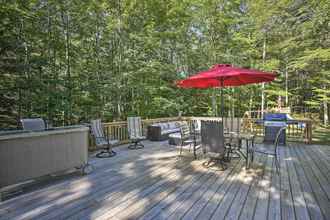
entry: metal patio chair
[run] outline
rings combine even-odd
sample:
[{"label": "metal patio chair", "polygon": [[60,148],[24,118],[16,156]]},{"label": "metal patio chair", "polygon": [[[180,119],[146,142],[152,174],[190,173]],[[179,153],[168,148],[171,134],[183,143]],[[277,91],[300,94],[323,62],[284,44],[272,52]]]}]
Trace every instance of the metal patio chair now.
[{"label": "metal patio chair", "polygon": [[185,146],[189,145],[189,151],[191,151],[192,146],[195,160],[197,158],[197,154],[196,151],[198,147],[198,137],[195,132],[193,125],[192,127],[192,131],[189,127],[187,123],[188,122],[182,122],[180,128],[180,138],[181,142],[180,151],[180,156],[181,156],[183,148],[183,146]]},{"label": "metal patio chair", "polygon": [[281,135],[283,135],[282,133],[286,131],[286,126],[284,126],[280,128],[276,135],[275,142],[274,141],[274,146],[273,148],[269,148],[269,145],[267,148],[263,147],[262,148],[258,147],[255,147],[250,150],[252,151],[251,158],[251,162],[253,162],[254,158],[254,153],[258,153],[267,155],[271,155],[274,156],[275,160],[275,164],[277,173],[279,174],[280,170],[279,158],[278,153],[278,148],[280,140]]},{"label": "metal patio chair", "polygon": [[227,149],[225,142],[223,127],[223,123],[220,121],[202,121],[201,124],[201,143],[204,154],[208,157],[209,157],[209,161],[203,164],[207,167],[213,162],[215,162],[219,164],[222,168],[224,171],[227,167],[228,166],[224,163],[225,161],[225,157]]},{"label": "metal patio chair", "polygon": [[25,118],[27,119],[22,119],[20,120],[22,125],[23,130],[32,131],[41,131],[46,129],[46,125],[43,119],[41,118]]},{"label": "metal patio chair", "polygon": [[146,138],[144,135],[143,137],[142,126],[141,118],[139,117],[128,117],[127,120],[127,125],[129,137],[131,144],[127,147],[130,149],[139,149],[144,148],[144,145],[140,142],[142,141],[146,139]]},{"label": "metal patio chair", "polygon": [[97,152],[96,157],[101,158],[105,158],[112,157],[116,155],[116,152],[112,150],[112,148],[114,145],[119,143],[119,141],[114,139],[112,139],[108,136],[110,135],[105,135],[102,124],[100,119],[96,119],[98,120],[92,120],[91,123],[91,132],[93,137],[94,137],[97,148],[101,148],[102,149],[98,154]]},{"label": "metal patio chair", "polygon": [[237,138],[237,135],[234,134],[240,134],[240,120],[236,118],[231,118],[231,120],[228,127],[228,120],[227,123],[227,138],[225,138],[225,142],[227,146],[230,146],[230,148],[227,152],[227,159],[229,160],[232,158],[239,158],[242,156],[240,152],[242,146],[242,142],[240,138]]}]

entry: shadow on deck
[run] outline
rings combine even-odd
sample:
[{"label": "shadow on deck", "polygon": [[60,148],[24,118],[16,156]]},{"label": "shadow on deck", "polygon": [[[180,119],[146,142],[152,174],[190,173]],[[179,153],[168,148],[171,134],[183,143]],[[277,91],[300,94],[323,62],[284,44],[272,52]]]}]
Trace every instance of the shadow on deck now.
[{"label": "shadow on deck", "polygon": [[203,159],[195,160],[189,152],[185,152],[184,158],[177,158],[178,151],[164,142],[150,142],[146,141],[144,150],[128,150],[126,146],[117,147],[118,156],[108,159],[98,159],[91,157],[90,162],[94,167],[94,172],[87,176],[81,176],[74,174],[39,187],[32,189],[26,193],[0,203],[0,220],[9,219],[153,219],[299,219],[330,219],[330,147],[292,143],[285,147],[280,147],[280,156],[281,174],[277,175],[272,157],[258,155],[253,165],[249,170],[245,170],[244,161],[237,159],[232,161],[227,170],[207,169],[202,166]]}]

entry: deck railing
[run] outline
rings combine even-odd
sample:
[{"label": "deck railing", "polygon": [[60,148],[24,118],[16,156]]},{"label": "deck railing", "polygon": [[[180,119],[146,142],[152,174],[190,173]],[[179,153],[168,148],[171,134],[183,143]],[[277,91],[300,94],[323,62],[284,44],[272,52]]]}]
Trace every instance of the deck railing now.
[{"label": "deck railing", "polygon": [[[301,141],[311,145],[312,141],[312,121],[308,119],[302,119],[300,120],[290,120],[290,121],[287,125],[286,134],[288,141],[295,141],[299,142]],[[265,130],[263,123],[258,123],[258,119],[254,118],[250,119],[243,119],[242,128],[243,131],[251,131],[255,134],[260,137],[264,136],[264,128]]]},{"label": "deck railing", "polygon": [[[305,119],[303,120],[295,120],[291,122],[286,130],[287,139],[290,141],[302,141],[310,144],[312,141],[312,121]],[[262,123],[260,124],[256,123],[258,119],[249,119],[235,118],[230,118],[226,117],[224,120],[224,127],[231,131],[252,132],[261,137],[264,136],[264,127]],[[103,124],[104,126],[105,132],[113,138],[119,140],[121,144],[127,143],[129,141],[127,125],[127,121],[119,121],[115,122],[108,122]],[[170,117],[166,118],[146,119],[142,120],[143,133],[146,137],[147,133],[147,129],[148,125],[161,122],[180,121],[184,120],[190,123],[194,120],[221,120],[221,118],[211,117]],[[90,150],[95,150],[95,145],[91,138]]]}]

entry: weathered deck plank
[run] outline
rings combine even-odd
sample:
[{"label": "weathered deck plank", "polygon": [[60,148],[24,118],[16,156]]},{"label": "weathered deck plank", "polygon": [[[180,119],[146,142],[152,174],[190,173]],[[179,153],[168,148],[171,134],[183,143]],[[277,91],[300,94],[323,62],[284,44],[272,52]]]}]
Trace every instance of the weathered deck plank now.
[{"label": "weathered deck plank", "polygon": [[291,143],[284,147],[280,147],[280,175],[277,175],[272,157],[257,154],[255,162],[249,170],[245,170],[243,160],[233,160],[226,171],[207,169],[202,166],[203,159],[193,161],[192,157],[185,156],[183,160],[177,160],[177,150],[163,142],[146,142],[146,146],[143,150],[130,151],[124,146],[117,148],[118,156],[108,159],[99,159],[93,158],[89,161],[94,165],[95,169],[93,173],[87,176],[73,176],[0,203],[0,220],[15,219],[137,219],[266,219],[330,219],[330,183],[329,179],[330,163],[330,146],[307,145]]},{"label": "weathered deck plank", "polygon": [[[292,196],[295,210],[295,214],[297,219],[306,219],[306,220],[310,219],[310,218],[305,200],[302,189],[301,188],[300,183],[298,180],[298,178],[293,165],[293,155],[290,154],[290,151],[286,150],[284,152],[285,157],[287,158],[286,163],[288,170],[290,184]],[[287,146],[288,148],[292,148],[292,146]]]},{"label": "weathered deck plank", "polygon": [[316,220],[322,220],[323,216],[318,204],[313,194],[312,188],[306,176],[299,159],[297,159],[296,152],[295,154],[294,149],[290,148],[290,153],[293,157],[293,163],[302,188],[302,192],[304,196],[306,203],[311,219]]},{"label": "weathered deck plank", "polygon": [[330,201],[330,183],[321,171],[322,170],[327,169],[324,167],[318,167],[317,164],[320,161],[314,161],[311,156],[306,150],[302,150],[302,148],[298,148],[299,152],[300,152],[301,158],[304,158],[304,161],[309,164],[309,165],[313,172],[315,176],[319,182],[324,192],[327,196]]},{"label": "weathered deck plank", "polygon": [[201,211],[218,190],[224,183],[230,175],[234,171],[235,167],[241,165],[237,162],[232,169],[228,169],[225,171],[220,175],[218,175],[218,178],[216,182],[202,195],[201,196],[198,201],[195,202],[185,214],[182,219],[185,220],[195,219]]},{"label": "weathered deck plank", "polygon": [[321,172],[330,184],[330,160],[327,160],[325,156],[324,158],[324,154],[322,151],[318,151],[321,149],[312,147],[306,148],[305,146],[304,150],[314,161],[316,165],[320,170]]},{"label": "weathered deck plank", "polygon": [[246,171],[248,174],[247,178],[245,178],[242,182],[242,184],[233,202],[232,203],[230,208],[227,213],[225,218],[228,219],[238,219],[241,213],[243,207],[248,197],[248,193],[254,182],[254,181],[258,180],[258,177],[263,175],[263,165],[265,161],[264,158],[260,158],[259,156],[256,156],[256,160],[254,162],[254,167]]},{"label": "weathered deck plank", "polygon": [[318,204],[325,218],[325,219],[329,219],[330,213],[330,208],[329,210],[330,205],[330,201],[329,200],[324,192],[320,183],[315,176],[309,164],[305,161],[300,158],[304,158],[305,157],[301,154],[301,150],[296,147],[292,149],[295,151],[295,155],[298,157],[301,162],[300,164],[304,171],[306,175],[308,180],[310,183],[315,197],[318,202]]},{"label": "weathered deck plank", "polygon": [[226,193],[235,180],[239,174],[240,170],[242,169],[243,163],[241,162],[239,166],[235,167],[235,169],[231,176],[228,178],[227,179],[225,183],[221,186],[211,198],[201,212],[197,215],[196,219],[210,219],[220,203],[222,202]]},{"label": "weathered deck plank", "polygon": [[[262,172],[262,173],[256,177],[255,177],[247,196],[246,200],[242,209],[240,213],[239,219],[242,220],[249,220],[253,219],[255,210],[255,205],[256,207],[258,197],[258,193],[261,189],[261,182],[265,173],[263,169]],[[264,156],[261,160],[261,164],[264,164],[265,160],[265,158]],[[255,161],[257,161],[257,158],[260,158],[258,157],[256,157]],[[256,163],[254,163],[254,166],[256,166]]]},{"label": "weathered deck plank", "polygon": [[[188,165],[185,170],[179,167],[170,175],[164,176],[160,179],[154,184],[150,185],[147,183],[140,185],[135,185],[136,192],[128,190],[131,193],[126,193],[126,196],[124,195],[117,197],[109,196],[107,200],[101,202],[98,206],[94,206],[90,209],[83,212],[76,216],[78,220],[79,219],[95,218],[102,216],[101,218],[109,218],[115,215],[115,214],[124,210],[127,215],[130,209],[134,209],[133,205],[134,206],[138,206],[141,201],[145,200],[154,194],[158,192],[162,192],[166,190],[170,190],[170,186],[175,185],[180,185],[184,181],[188,182],[195,178],[199,179],[200,176],[190,174],[194,172],[194,167]],[[202,171],[200,174],[204,174]]]},{"label": "weathered deck plank", "polygon": [[269,201],[270,191],[269,191],[271,183],[272,174],[271,169],[272,171],[272,164],[273,158],[269,156],[267,156],[267,158],[264,170],[265,174],[260,182],[260,189],[258,193],[257,194],[257,203],[255,208],[254,219],[267,219],[268,213]]},{"label": "weathered deck plank", "polygon": [[285,220],[289,220],[296,219],[295,216],[294,207],[289,179],[289,178],[286,161],[288,159],[285,157],[284,150],[287,148],[281,147],[279,148],[280,162],[280,170],[281,184],[280,188],[281,196],[281,219]]},{"label": "weathered deck plank", "polygon": [[270,191],[268,215],[268,218],[266,219],[273,220],[280,220],[281,218],[281,206],[280,187],[280,174],[278,174],[278,173],[275,166],[275,160],[273,160],[272,173],[271,183],[269,191]]}]

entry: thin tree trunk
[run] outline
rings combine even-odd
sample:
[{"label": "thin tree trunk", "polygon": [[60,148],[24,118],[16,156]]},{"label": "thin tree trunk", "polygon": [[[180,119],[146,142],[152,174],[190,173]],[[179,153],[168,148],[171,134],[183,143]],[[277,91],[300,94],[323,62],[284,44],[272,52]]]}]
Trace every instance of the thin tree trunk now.
[{"label": "thin tree trunk", "polygon": [[[263,119],[263,115],[265,107],[265,95],[264,91],[265,87],[265,83],[262,83],[262,87],[261,96],[262,100],[261,101],[261,116]],[[263,68],[265,68],[265,64],[266,52],[266,36],[264,39],[263,45],[263,49],[262,58]]]},{"label": "thin tree trunk", "polygon": [[72,106],[72,88],[71,83],[72,85],[71,79],[70,60],[70,40],[69,23],[70,21],[69,14],[66,10],[66,14],[64,15],[63,11],[62,14],[62,19],[65,29],[65,49],[66,69],[66,79],[67,99],[67,105],[65,109],[64,116],[64,125],[71,124]]},{"label": "thin tree trunk", "polygon": [[328,103],[325,101],[323,101],[324,116],[324,125],[327,126],[328,126],[329,119],[328,116]]},{"label": "thin tree trunk", "polygon": [[[99,15],[97,11],[95,11],[97,19],[96,24],[95,42],[95,57],[97,65],[97,68],[96,73],[98,82],[103,82],[100,75],[100,68],[101,68],[99,56],[99,40],[100,35],[99,26]],[[102,110],[103,112],[102,96],[102,92],[100,88],[100,85],[97,85],[98,101],[97,106],[98,104],[98,111],[97,114],[99,115],[97,116],[102,118],[103,115]]]},{"label": "thin tree trunk", "polygon": [[285,89],[286,93],[285,102],[285,107],[288,107],[289,106],[288,101],[289,103],[288,92],[288,68],[286,63],[285,72]]},{"label": "thin tree trunk", "polygon": [[[323,101],[323,120],[324,126],[328,126],[329,121],[328,114],[329,116],[328,108],[328,104],[326,99],[324,100]],[[327,88],[324,84],[323,88],[326,92],[327,90]]]},{"label": "thin tree trunk", "polygon": [[50,14],[51,14],[50,9],[49,2],[47,6],[48,7],[48,11],[47,9],[48,15],[47,17],[48,21],[48,34],[47,55],[48,65],[47,63],[48,69],[48,74],[49,72],[47,83],[47,115],[48,122],[49,124],[52,119],[52,112],[53,110],[51,106],[52,100],[52,91],[51,87],[52,83],[50,81],[52,77],[51,68],[51,48],[52,30],[52,22]]},{"label": "thin tree trunk", "polygon": [[216,92],[216,88],[213,88],[212,91],[212,108],[213,116],[216,117],[217,117],[218,113],[217,115],[217,107]]}]

